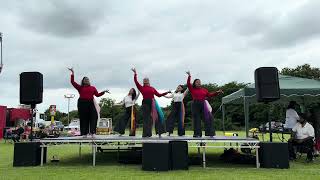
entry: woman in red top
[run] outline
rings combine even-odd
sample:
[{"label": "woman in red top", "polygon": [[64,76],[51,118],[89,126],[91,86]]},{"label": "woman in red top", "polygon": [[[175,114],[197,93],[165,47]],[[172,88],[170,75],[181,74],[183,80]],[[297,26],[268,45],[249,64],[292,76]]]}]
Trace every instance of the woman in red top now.
[{"label": "woman in red top", "polygon": [[205,136],[213,136],[215,135],[215,131],[213,125],[213,118],[211,113],[208,109],[207,105],[205,102],[206,98],[216,96],[224,92],[221,90],[219,90],[215,92],[210,92],[209,93],[207,89],[201,87],[201,82],[199,79],[195,79],[192,85],[191,82],[191,76],[190,71],[186,72],[188,76],[187,85],[193,99],[192,108],[193,127],[194,129],[194,137],[200,137],[202,136],[201,125],[201,118],[202,116],[204,120],[205,130]]},{"label": "woman in red top", "polygon": [[94,102],[94,96],[99,97],[105,94],[106,92],[109,93],[108,89],[99,93],[95,87],[90,85],[90,82],[88,77],[83,77],[83,78],[80,85],[74,81],[74,72],[73,68],[68,68],[71,72],[71,83],[74,87],[74,88],[78,90],[80,97],[79,96],[77,107],[78,105],[78,112],[80,120],[80,129],[81,135],[86,137],[90,134],[94,137],[96,132],[96,128],[97,124],[98,114],[95,107]]},{"label": "woman in red top", "polygon": [[137,77],[136,69],[134,67],[132,70],[134,73],[134,81],[138,89],[141,93],[143,97],[142,105],[143,117],[143,137],[151,137],[152,135],[152,121],[155,121],[155,124],[156,134],[159,134],[159,136],[166,131],[165,130],[163,125],[164,124],[160,122],[159,115],[156,110],[155,105],[154,94],[158,97],[164,96],[172,92],[168,91],[164,93],[159,93],[156,89],[151,86],[148,78],[144,78],[143,81],[143,86],[138,82]]}]

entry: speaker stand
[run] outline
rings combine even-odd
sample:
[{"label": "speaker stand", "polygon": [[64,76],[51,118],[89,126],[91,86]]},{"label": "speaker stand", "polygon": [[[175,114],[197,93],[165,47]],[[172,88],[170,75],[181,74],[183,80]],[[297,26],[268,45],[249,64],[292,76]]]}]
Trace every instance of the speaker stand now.
[{"label": "speaker stand", "polygon": [[30,137],[30,141],[33,141],[33,136],[34,138],[33,133],[33,128],[34,118],[36,118],[36,114],[34,117],[34,115],[36,112],[36,105],[35,104],[31,104],[32,115],[31,122],[31,130]]},{"label": "speaker stand", "polygon": [[272,132],[271,119],[271,113],[270,106],[269,102],[265,102],[266,106],[267,104],[267,110],[268,108],[267,115],[266,113],[268,121],[269,129],[270,142],[274,141],[273,140]]}]

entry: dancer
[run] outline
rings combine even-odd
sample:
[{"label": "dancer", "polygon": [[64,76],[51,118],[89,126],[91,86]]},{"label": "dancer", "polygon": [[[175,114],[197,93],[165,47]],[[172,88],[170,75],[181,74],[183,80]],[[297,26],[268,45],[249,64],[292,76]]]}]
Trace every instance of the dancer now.
[{"label": "dancer", "polygon": [[200,137],[202,136],[201,125],[201,118],[202,116],[204,120],[205,132],[205,136],[214,136],[215,134],[215,130],[213,126],[213,117],[206,102],[207,101],[205,101],[207,97],[214,97],[224,92],[221,89],[215,92],[210,92],[209,93],[207,89],[201,87],[201,83],[200,79],[195,79],[192,85],[191,82],[191,76],[190,71],[187,71],[188,78],[187,83],[188,88],[191,94],[193,99],[192,107],[193,129],[194,127],[194,137]]},{"label": "dancer", "polygon": [[124,105],[126,109],[122,117],[118,120],[116,125],[114,129],[114,131],[118,132],[121,135],[125,134],[125,128],[127,124],[129,119],[130,119],[130,131],[129,136],[135,136],[136,130],[136,112],[135,103],[138,98],[140,94],[140,92],[139,91],[137,95],[135,88],[131,88],[128,94],[121,102],[116,104],[117,105]]},{"label": "dancer", "polygon": [[99,93],[98,93],[96,88],[95,87],[90,85],[90,82],[88,77],[83,77],[83,78],[80,85],[74,81],[74,72],[73,68],[68,68],[71,72],[71,83],[74,87],[74,88],[78,90],[80,97],[79,96],[77,107],[78,105],[78,112],[80,120],[80,131],[82,136],[87,137],[89,134],[93,137],[95,137],[97,122],[98,117],[98,113],[95,107],[95,105],[94,96],[99,97],[110,91],[106,90]]},{"label": "dancer", "polygon": [[142,105],[143,117],[143,137],[151,137],[152,135],[152,130],[151,130],[153,122],[152,121],[156,122],[155,123],[156,134],[158,134],[160,138],[162,133],[166,132],[165,131],[163,123],[164,119],[164,116],[159,105],[158,104],[156,100],[155,102],[154,95],[155,95],[159,97],[164,96],[172,92],[168,91],[164,93],[160,93],[154,88],[150,86],[150,83],[148,78],[144,78],[143,81],[143,86],[138,82],[137,77],[137,73],[135,68],[131,68],[134,73],[134,81],[138,89],[141,93],[143,97]]},{"label": "dancer", "polygon": [[178,135],[181,136],[185,135],[184,123],[185,115],[185,109],[183,101],[184,97],[187,95],[188,91],[188,89],[186,89],[183,93],[183,85],[179,85],[174,93],[170,95],[166,95],[165,97],[169,98],[173,98],[173,102],[174,102],[172,111],[171,112],[166,122],[166,129],[168,133],[169,136],[173,133],[175,120],[176,121],[178,121]]}]

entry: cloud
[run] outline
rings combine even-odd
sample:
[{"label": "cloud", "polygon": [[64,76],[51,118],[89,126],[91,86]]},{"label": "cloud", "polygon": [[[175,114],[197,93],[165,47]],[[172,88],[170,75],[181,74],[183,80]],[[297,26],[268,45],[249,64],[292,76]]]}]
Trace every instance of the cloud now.
[{"label": "cloud", "polygon": [[54,35],[54,36],[66,38],[72,38],[84,36],[88,36],[91,34],[96,32],[101,24],[106,23],[105,18],[105,12],[108,11],[108,7],[103,5],[106,3],[101,2],[98,4],[86,2],[82,2],[73,0],[61,1],[49,0],[51,1],[33,1],[23,4],[23,7],[21,7],[20,16],[19,22],[24,26],[29,29],[38,33]]},{"label": "cloud", "polygon": [[320,13],[318,10],[320,7],[320,2],[316,0],[310,0],[308,1],[302,1],[290,9],[275,13],[271,14],[264,11],[262,13],[254,12],[238,20],[235,24],[235,29],[240,35],[247,36],[249,44],[259,47],[264,48],[284,48],[289,47],[296,46],[304,42],[311,40],[318,39],[320,34],[320,24],[316,22],[320,17]]},{"label": "cloud", "polygon": [[[305,3],[301,0],[265,1],[241,1],[236,0],[220,1],[204,0],[200,2],[195,0],[127,1],[94,1],[82,2],[73,0],[63,1],[22,1],[12,0],[1,4],[0,11],[0,31],[4,33],[4,62],[5,66],[0,76],[0,103],[15,107],[19,101],[19,74],[24,71],[38,71],[44,74],[44,103],[38,106],[45,109],[51,104],[56,104],[65,111],[66,103],[62,96],[66,93],[77,93],[70,83],[70,75],[66,67],[74,67],[76,75],[76,81],[80,81],[83,76],[88,76],[98,90],[111,89],[113,94],[105,96],[120,100],[131,87],[135,87],[131,67],[137,67],[139,80],[146,76],[150,78],[152,85],[160,91],[175,89],[177,85],[186,82],[185,70],[191,70],[193,78],[199,78],[205,83],[212,83],[223,84],[231,81],[246,82],[253,82],[253,71],[260,66],[275,66],[280,67],[293,66],[304,63],[309,63],[314,66],[319,66],[319,57],[317,32],[309,29],[303,24],[304,28],[296,22],[312,24],[306,21],[312,16],[317,17],[317,12],[308,4],[313,3],[316,8],[318,3],[312,1]],[[160,104],[165,105],[171,100],[159,98]],[[71,106],[76,109],[76,100]],[[300,31],[295,27],[301,26]],[[317,29],[315,22],[313,28]]]}]

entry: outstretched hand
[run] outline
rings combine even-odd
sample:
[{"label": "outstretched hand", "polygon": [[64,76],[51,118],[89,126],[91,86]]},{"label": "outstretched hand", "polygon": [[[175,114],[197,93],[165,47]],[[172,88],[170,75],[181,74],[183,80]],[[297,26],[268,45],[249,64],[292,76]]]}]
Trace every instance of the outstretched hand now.
[{"label": "outstretched hand", "polygon": [[134,73],[135,75],[136,73],[136,69],[135,68],[131,68],[131,69]]},{"label": "outstretched hand", "polygon": [[191,75],[190,71],[186,71],[186,73],[188,76],[192,76]]},{"label": "outstretched hand", "polygon": [[70,71],[71,71],[72,74],[74,74],[74,72],[73,67],[67,69]]},{"label": "outstretched hand", "polygon": [[109,90],[105,90],[102,92],[111,94]]},{"label": "outstretched hand", "polygon": [[216,90],[217,93],[222,94],[225,92],[221,89],[220,88],[217,92]]}]

